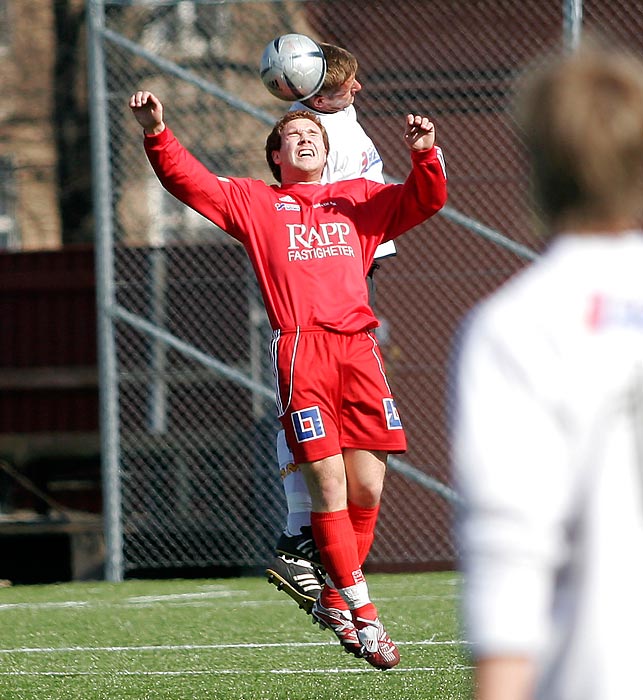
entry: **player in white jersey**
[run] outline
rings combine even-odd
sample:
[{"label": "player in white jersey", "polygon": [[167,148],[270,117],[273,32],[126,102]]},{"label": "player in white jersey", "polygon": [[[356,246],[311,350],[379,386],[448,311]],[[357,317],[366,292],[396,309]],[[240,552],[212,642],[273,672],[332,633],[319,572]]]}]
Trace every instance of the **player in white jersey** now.
[{"label": "player in white jersey", "polygon": [[327,62],[327,74],[321,90],[306,101],[292,103],[291,111],[303,109],[315,113],[322,121],[329,137],[330,151],[322,178],[327,182],[364,177],[374,181],[384,182],[382,159],[373,142],[358,122],[354,101],[355,95],[363,88],[356,77],[358,63],[351,53],[339,47],[321,43]]},{"label": "player in white jersey", "polygon": [[457,521],[463,574],[463,619],[475,662],[477,700],[617,700],[640,697],[640,640],[643,630],[643,234],[639,228],[643,206],[643,62],[621,50],[587,44],[533,72],[523,89],[519,117],[531,159],[533,188],[548,234],[553,237],[545,254],[475,309],[464,331],[456,362],[453,446],[456,481],[464,502]]},{"label": "player in white jersey", "polygon": [[[318,117],[327,131],[330,147],[321,182],[326,183],[363,177],[378,182],[384,182],[382,159],[373,142],[357,120],[357,113],[353,104],[355,95],[363,88],[356,77],[358,62],[352,53],[335,45],[321,43],[327,63],[327,73],[321,90],[303,102],[295,102],[290,110],[307,110]],[[286,497],[288,511],[286,528],[276,546],[276,557],[266,571],[268,580],[293,598],[301,608],[310,613],[321,591],[324,578],[318,553],[312,535],[310,520],[311,500],[303,475],[296,467],[282,429],[277,435],[277,452],[279,469]],[[378,246],[375,257],[377,261],[396,254],[395,242],[390,241]],[[368,274],[372,305],[374,290],[373,275],[379,264],[375,262]],[[344,621],[338,618],[338,627],[344,626]]]},{"label": "player in white jersey", "polygon": [[[356,77],[358,66],[357,59],[347,50],[331,44],[320,43],[327,62],[327,73],[321,90],[306,101],[293,103],[289,111],[306,110],[315,114],[321,121],[328,135],[330,146],[327,162],[322,177],[322,182],[327,183],[363,177],[376,182],[384,182],[383,161],[375,145],[359,122],[354,104],[355,95],[363,88]],[[374,258],[380,259],[397,254],[394,241],[390,241],[379,245]]]}]

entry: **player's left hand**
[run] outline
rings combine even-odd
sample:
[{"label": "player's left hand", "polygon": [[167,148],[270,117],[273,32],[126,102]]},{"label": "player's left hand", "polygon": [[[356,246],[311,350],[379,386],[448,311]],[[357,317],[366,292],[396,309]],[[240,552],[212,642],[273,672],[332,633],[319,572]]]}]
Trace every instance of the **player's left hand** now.
[{"label": "player's left hand", "polygon": [[435,126],[427,116],[409,114],[406,118],[406,126],[404,134],[404,140],[410,150],[427,150],[433,147],[435,140]]}]

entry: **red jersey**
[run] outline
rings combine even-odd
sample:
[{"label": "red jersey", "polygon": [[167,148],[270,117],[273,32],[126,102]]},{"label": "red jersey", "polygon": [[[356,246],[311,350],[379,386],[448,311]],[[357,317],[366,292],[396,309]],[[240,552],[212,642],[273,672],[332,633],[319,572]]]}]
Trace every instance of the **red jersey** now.
[{"label": "red jersey", "polygon": [[145,149],[150,162],[163,186],[178,199],[204,216],[243,244],[249,256],[258,280],[272,329],[320,328],[341,333],[353,333],[376,327],[379,323],[368,303],[368,293],[365,277],[372,263],[375,249],[381,242],[395,238],[439,211],[446,203],[446,178],[441,151],[436,147],[426,151],[411,152],[413,168],[404,184],[382,184],[362,178],[326,184],[269,185],[256,179],[218,176],[211,172],[181,145],[168,127],[161,134],[145,137]]}]

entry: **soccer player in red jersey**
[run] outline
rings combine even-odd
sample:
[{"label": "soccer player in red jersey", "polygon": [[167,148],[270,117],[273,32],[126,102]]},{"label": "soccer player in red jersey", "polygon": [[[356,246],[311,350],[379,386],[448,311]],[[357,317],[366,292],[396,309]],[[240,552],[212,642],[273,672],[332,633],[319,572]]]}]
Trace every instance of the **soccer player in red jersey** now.
[{"label": "soccer player in red jersey", "polygon": [[289,111],[275,124],[266,141],[266,158],[278,184],[272,186],[255,179],[217,176],[183,148],[163,119],[163,103],[147,90],[133,93],[128,104],[144,130],[146,155],[165,189],[213,222],[244,245],[256,274],[273,332],[271,347],[279,415],[289,445],[310,489],[313,508],[311,523],[322,562],[337,592],[348,605],[345,647],[377,668],[391,668],[399,662],[399,652],[386,632],[371,601],[361,566],[373,541],[388,454],[406,450],[405,433],[384,370],[383,362],[373,330],[379,324],[368,302],[366,276],[378,245],[407,231],[441,210],[446,200],[446,176],[441,151],[435,144],[435,126],[426,115],[406,115],[403,138],[411,154],[412,169],[404,184],[382,184],[362,178],[326,184],[320,182],[328,150],[328,137],[318,118],[309,112]]},{"label": "soccer player in red jersey", "polygon": [[[286,524],[276,543],[275,556],[266,569],[267,580],[291,597],[297,605],[323,627],[330,627],[342,640],[345,633],[345,613],[347,606],[338,594],[329,592],[328,586],[324,587],[326,577],[312,533],[311,522],[312,502],[303,474],[295,465],[295,461],[286,441],[285,433],[282,428],[277,435],[276,443],[279,474],[286,499],[287,511]],[[316,115],[326,130],[330,145],[321,181],[325,183],[362,177],[384,184],[383,161],[374,143],[360,124],[354,102],[362,87],[357,78],[359,65],[356,57],[344,48],[326,43],[320,43],[326,62],[326,75],[318,92],[305,100],[292,103],[288,111],[305,110]],[[369,288],[369,304],[374,308],[375,288],[374,273],[380,266],[381,260],[397,254],[394,240],[390,240],[376,247],[374,262],[366,277]]]}]

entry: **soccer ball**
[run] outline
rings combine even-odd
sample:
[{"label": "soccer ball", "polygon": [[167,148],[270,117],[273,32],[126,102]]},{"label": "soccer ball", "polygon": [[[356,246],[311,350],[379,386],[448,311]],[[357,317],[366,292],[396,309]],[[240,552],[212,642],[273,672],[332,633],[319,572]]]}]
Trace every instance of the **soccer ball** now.
[{"label": "soccer ball", "polygon": [[261,58],[260,71],[261,80],[270,93],[281,100],[290,101],[304,100],[318,92],[322,85],[326,74],[326,63],[322,48],[313,40],[304,34],[286,34],[276,38],[267,45]]}]

